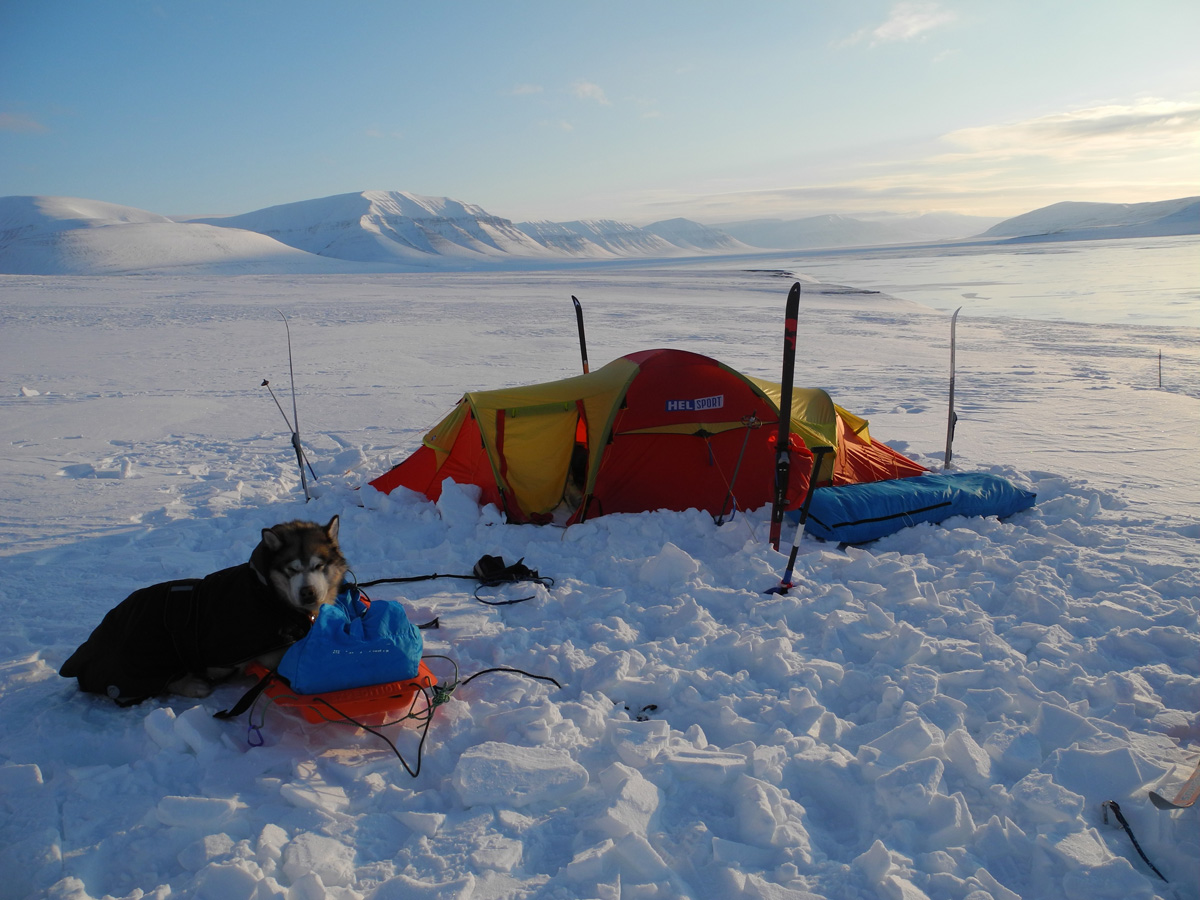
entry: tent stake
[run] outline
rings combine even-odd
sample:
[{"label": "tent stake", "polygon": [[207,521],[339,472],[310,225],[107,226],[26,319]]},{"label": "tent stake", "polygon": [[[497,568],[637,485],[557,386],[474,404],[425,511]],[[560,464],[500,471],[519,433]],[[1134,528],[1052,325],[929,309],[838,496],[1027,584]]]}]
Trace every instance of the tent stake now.
[{"label": "tent stake", "polygon": [[950,371],[947,434],[943,470],[949,469],[951,465],[952,451],[952,444],[956,423],[958,418],[954,408],[955,378],[955,337],[957,316],[962,309],[961,305],[952,315],[950,345]]}]

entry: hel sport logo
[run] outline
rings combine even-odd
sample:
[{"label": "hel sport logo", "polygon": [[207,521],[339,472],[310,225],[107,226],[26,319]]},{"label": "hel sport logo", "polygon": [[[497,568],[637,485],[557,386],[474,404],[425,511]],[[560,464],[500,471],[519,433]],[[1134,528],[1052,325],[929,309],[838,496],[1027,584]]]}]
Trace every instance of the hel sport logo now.
[{"label": "hel sport logo", "polygon": [[687,400],[666,400],[666,411],[670,412],[681,411],[700,411],[723,408],[724,404],[724,394]]}]

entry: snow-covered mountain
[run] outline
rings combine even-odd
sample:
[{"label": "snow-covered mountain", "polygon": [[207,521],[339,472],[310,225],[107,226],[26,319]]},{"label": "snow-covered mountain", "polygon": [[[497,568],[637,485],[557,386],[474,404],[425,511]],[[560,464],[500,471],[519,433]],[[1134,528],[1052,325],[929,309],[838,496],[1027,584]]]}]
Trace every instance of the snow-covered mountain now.
[{"label": "snow-covered mountain", "polygon": [[738,240],[755,247],[771,249],[810,249],[954,240],[972,236],[995,223],[998,219],[949,213],[932,213],[913,217],[894,216],[883,219],[862,219],[838,215],[823,215],[791,220],[767,219],[722,223],[719,228]]},{"label": "snow-covered mountain", "polygon": [[519,223],[488,213],[483,207],[444,197],[428,197],[400,191],[364,191],[280,205],[229,217],[168,217],[144,210],[81,198],[13,196],[0,198],[0,274],[100,274],[162,272],[201,274],[341,273],[449,269],[482,264],[677,257],[710,254],[934,242],[977,236],[991,239],[1066,240],[1200,233],[1200,197],[1141,204],[1059,203],[997,224],[995,219],[939,213],[913,217],[894,216],[867,220],[831,215],[794,220],[757,220],[712,227],[679,217],[642,227],[609,219]]},{"label": "snow-covered mountain", "polygon": [[32,196],[0,197],[0,274],[76,275],[132,273],[159,271],[199,274],[345,273],[351,269],[344,263],[303,253],[255,232],[205,224],[177,223],[166,217],[140,209],[79,198]]},{"label": "snow-covered mountain", "polygon": [[738,240],[722,230],[701,224],[685,218],[676,218],[653,223],[644,229],[678,247],[700,253],[723,252],[752,252],[756,249]]},{"label": "snow-covered mountain", "polygon": [[546,247],[574,256],[609,258],[632,256],[654,257],[679,255],[682,249],[648,230],[626,223],[606,219],[602,220],[581,220],[562,223],[546,222],[523,222],[515,226],[532,239]]},{"label": "snow-covered mountain", "polygon": [[1046,240],[1088,240],[1092,239],[1150,237],[1200,233],[1200,197],[1195,196],[1164,201],[1129,204],[1082,202],[1061,202],[1002,221],[983,233],[984,237],[1036,238]]},{"label": "snow-covered mountain", "polygon": [[191,220],[226,227],[242,228],[263,234],[291,247],[322,256],[362,262],[426,264],[434,257],[481,259],[510,256],[551,257],[557,255],[516,228],[510,220],[491,215],[478,206],[443,197],[429,197],[398,191],[365,191],[285,204],[230,217]]}]

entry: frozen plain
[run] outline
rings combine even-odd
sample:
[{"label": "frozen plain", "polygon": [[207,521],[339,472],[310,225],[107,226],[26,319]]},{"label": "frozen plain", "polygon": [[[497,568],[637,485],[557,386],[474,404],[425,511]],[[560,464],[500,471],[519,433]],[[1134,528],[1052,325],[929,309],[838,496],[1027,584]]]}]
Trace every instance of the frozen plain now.
[{"label": "frozen plain", "polygon": [[[458,491],[436,505],[354,489],[404,456],[466,389],[555,379],[579,371],[570,295],[585,303],[591,364],[661,345],[703,352],[750,374],[777,378],[783,298],[794,274],[714,264],[524,272],[313,276],[3,276],[1,390],[7,452],[0,464],[0,773],[2,896],[104,897],[829,898],[1194,897],[1200,887],[1197,811],[1159,813],[1145,798],[1151,788],[1169,794],[1194,766],[1200,734],[1200,519],[1200,328],[963,316],[958,324],[958,468],[996,472],[1039,494],[1037,506],[1004,522],[972,518],[910,529],[860,549],[804,542],[799,587],[768,598],[785,558],[767,547],[764,514],[742,515],[720,527],[698,512],[605,517],[569,530],[506,525]],[[141,584],[206,573],[244,560],[263,526],[299,516],[321,520],[341,514],[343,544],[359,579],[466,570],[484,553],[520,558],[557,582],[525,605],[487,609],[452,582],[370,593],[406,601],[414,619],[442,618],[427,647],[455,659],[464,675],[500,664],[556,677],[564,688],[499,674],[474,680],[438,710],[416,780],[374,736],[341,726],[311,726],[267,709],[263,747],[248,748],[245,725],[211,721],[245,686],[229,684],[207,701],[166,700],[123,711],[78,691],[54,671],[111,606]],[[872,434],[937,470],[944,442],[949,316],[898,297],[806,283],[797,378],[871,421]],[[289,405],[285,333],[278,309],[290,319],[302,433],[320,475],[315,500],[304,505],[283,420],[260,381],[265,377]],[[1165,884],[1138,858],[1123,830],[1101,821],[1102,801],[1117,800]],[[399,730],[396,743],[411,760],[414,734]]]}]

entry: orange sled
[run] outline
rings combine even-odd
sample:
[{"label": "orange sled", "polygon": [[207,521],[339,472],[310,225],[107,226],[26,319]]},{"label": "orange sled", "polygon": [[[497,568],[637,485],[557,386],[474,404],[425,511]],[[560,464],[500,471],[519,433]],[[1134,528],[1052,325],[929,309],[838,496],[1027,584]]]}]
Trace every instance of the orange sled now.
[{"label": "orange sled", "polygon": [[[436,680],[422,659],[419,664],[417,676],[412,679],[311,695],[296,694],[284,680],[272,678],[263,691],[278,706],[297,712],[310,723],[354,721],[361,724],[375,726],[396,723],[412,716],[423,721],[425,709],[418,696],[423,689],[433,689]],[[247,673],[260,679],[268,675],[268,670],[253,662],[247,668]]]}]

